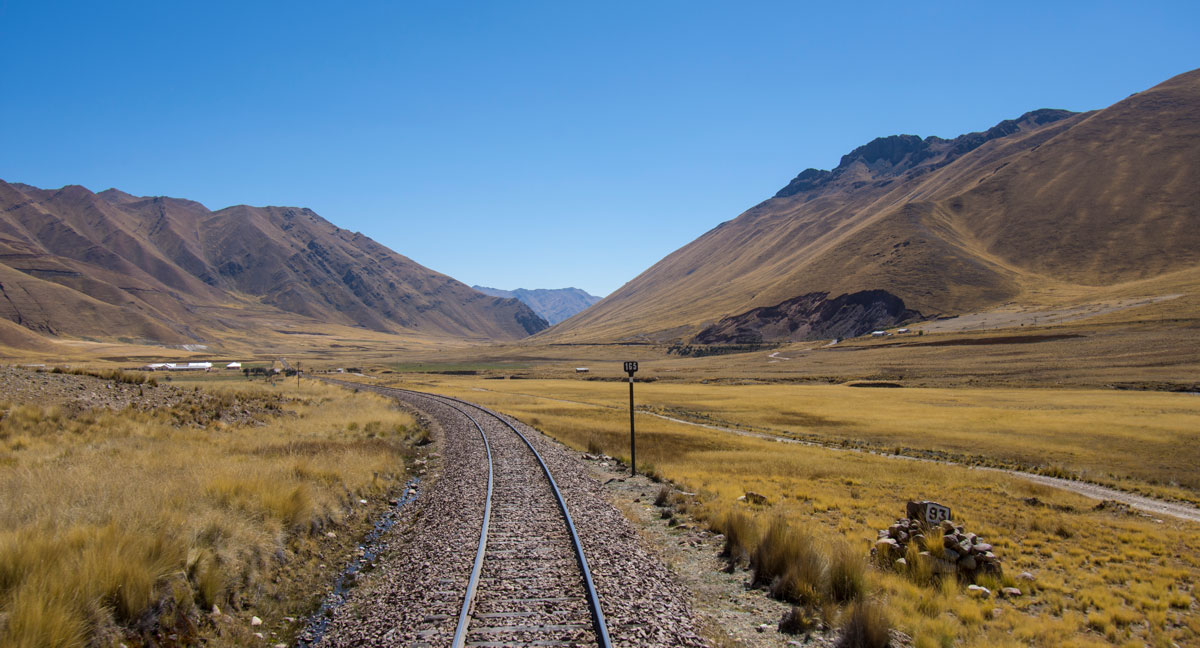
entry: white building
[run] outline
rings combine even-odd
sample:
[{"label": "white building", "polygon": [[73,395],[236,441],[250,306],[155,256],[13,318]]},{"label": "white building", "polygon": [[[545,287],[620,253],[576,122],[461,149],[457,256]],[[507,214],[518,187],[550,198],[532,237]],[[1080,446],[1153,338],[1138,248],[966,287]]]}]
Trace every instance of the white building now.
[{"label": "white building", "polygon": [[144,368],[152,371],[158,370],[175,371],[210,371],[214,365],[210,362],[190,362],[186,363],[154,363],[146,365]]}]

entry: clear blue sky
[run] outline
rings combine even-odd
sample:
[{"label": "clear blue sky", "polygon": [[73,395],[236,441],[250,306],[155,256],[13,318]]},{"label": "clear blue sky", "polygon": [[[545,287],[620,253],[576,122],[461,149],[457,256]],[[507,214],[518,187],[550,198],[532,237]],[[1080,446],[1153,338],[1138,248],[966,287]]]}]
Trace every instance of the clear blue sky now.
[{"label": "clear blue sky", "polygon": [[346,229],[360,231],[421,263],[462,280],[506,289],[574,286],[605,295],[675,249],[769,196],[805,167],[834,167],[841,155],[877,136],[900,133],[953,137],[1041,107],[1093,110],[1200,65],[1200,2],[813,3],[793,2],[300,2],[72,2],[0,0],[0,178],[54,189],[65,184],[195,199],[214,209],[238,203],[307,206]]}]

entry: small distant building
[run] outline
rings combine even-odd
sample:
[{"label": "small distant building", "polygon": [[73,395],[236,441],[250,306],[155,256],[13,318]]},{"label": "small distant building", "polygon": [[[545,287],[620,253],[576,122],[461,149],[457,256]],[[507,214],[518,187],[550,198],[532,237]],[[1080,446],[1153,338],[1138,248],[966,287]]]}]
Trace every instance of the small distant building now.
[{"label": "small distant building", "polygon": [[190,362],[186,363],[153,363],[143,366],[144,369],[152,371],[210,371],[214,365],[210,362]]},{"label": "small distant building", "polygon": [[897,330],[897,334],[906,334],[910,332],[911,331],[907,328],[901,328]]},{"label": "small distant building", "polygon": [[575,370],[577,374],[580,373],[588,373],[590,368],[586,367],[576,367]]},{"label": "small distant building", "polygon": [[229,370],[238,370],[242,369],[242,363],[234,361],[236,362],[231,362],[227,364],[225,368]]},{"label": "small distant building", "polygon": [[886,331],[879,330],[871,332],[873,333],[870,334],[875,337],[880,337],[888,335]]}]

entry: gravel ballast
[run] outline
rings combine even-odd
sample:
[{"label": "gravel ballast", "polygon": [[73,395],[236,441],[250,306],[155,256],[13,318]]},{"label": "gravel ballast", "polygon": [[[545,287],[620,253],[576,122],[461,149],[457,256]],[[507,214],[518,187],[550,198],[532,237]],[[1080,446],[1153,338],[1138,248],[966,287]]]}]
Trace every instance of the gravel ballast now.
[{"label": "gravel ballast", "polygon": [[[335,646],[368,645],[449,646],[477,548],[486,488],[486,455],[478,432],[464,414],[431,397],[389,390],[388,394],[424,412],[440,429],[443,454],[440,477],[423,490],[407,519],[396,525],[391,547],[378,561],[376,570],[349,593],[347,604],[337,610],[320,645]],[[496,465],[492,539],[485,561],[467,643],[518,645],[532,640],[557,645],[597,645],[582,593],[582,577],[566,543],[565,522],[543,496],[549,489],[536,461],[513,432],[482,409],[460,403],[487,431]],[[556,480],[574,522],[590,568],[614,647],[703,646],[684,591],[669,571],[645,547],[630,521],[605,499],[602,486],[564,447],[516,420],[505,419],[522,432],[540,454]],[[548,624],[558,626],[554,638],[535,628]],[[575,588],[577,600],[553,593]],[[529,622],[516,620],[528,614]]]}]

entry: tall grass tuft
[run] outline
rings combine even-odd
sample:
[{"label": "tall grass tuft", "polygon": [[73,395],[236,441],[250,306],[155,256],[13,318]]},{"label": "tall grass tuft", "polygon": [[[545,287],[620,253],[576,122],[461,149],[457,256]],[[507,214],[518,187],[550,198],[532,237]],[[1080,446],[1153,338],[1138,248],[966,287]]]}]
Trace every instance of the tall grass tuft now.
[{"label": "tall grass tuft", "polygon": [[223,507],[257,515],[262,515],[280,522],[288,529],[299,530],[311,527],[316,517],[315,506],[307,485],[302,483],[289,488],[280,488],[279,484],[269,480],[258,478],[243,478],[221,477],[210,481],[206,493]]},{"label": "tall grass tuft", "polygon": [[405,436],[407,442],[413,446],[423,446],[427,445],[433,441],[430,431],[425,425],[417,425],[413,427],[406,429]]},{"label": "tall grass tuft", "polygon": [[587,453],[594,455],[605,455],[604,448],[597,437],[592,436],[587,439]]},{"label": "tall grass tuft", "polygon": [[744,512],[737,510],[728,510],[714,520],[713,529],[725,536],[725,543],[721,556],[728,559],[731,565],[745,564],[750,561],[751,552],[758,543],[758,529],[752,517]]},{"label": "tall grass tuft", "polygon": [[656,506],[665,507],[671,503],[671,496],[672,492],[670,487],[666,485],[663,485],[657,494],[654,502]]},{"label": "tall grass tuft", "polygon": [[[905,573],[912,582],[921,586],[928,586],[935,583],[935,575],[933,569],[932,560],[928,557],[920,555],[921,550],[914,543],[910,543],[906,551],[905,560],[906,564]],[[930,543],[939,545],[941,543]]]},{"label": "tall grass tuft", "polygon": [[[4,556],[1,595],[9,596],[9,622],[0,637],[0,645],[36,645],[72,645],[73,637],[83,632],[96,603],[110,610],[118,623],[135,623],[155,605],[156,587],[165,581],[183,565],[183,544],[158,533],[148,533],[111,524],[104,526],[76,525],[47,537],[35,530],[6,534],[0,545],[0,555]],[[59,625],[64,628],[63,633],[53,629]]]},{"label": "tall grass tuft", "polygon": [[854,552],[845,542],[836,544],[831,553],[829,565],[829,592],[831,600],[838,603],[846,603],[860,599],[864,596],[866,589],[865,563],[862,557]]},{"label": "tall grass tuft", "polygon": [[796,606],[792,606],[783,616],[778,626],[779,632],[787,634],[808,634],[817,628],[819,624],[806,609]]},{"label": "tall grass tuft", "polygon": [[882,609],[878,604],[865,600],[860,600],[850,607],[843,620],[841,627],[841,633],[836,648],[886,648],[890,641],[890,623]]},{"label": "tall grass tuft", "polygon": [[798,605],[816,605],[824,601],[827,590],[829,562],[810,535],[793,528],[783,517],[778,517],[770,525],[751,556],[750,562],[753,573],[753,583],[757,586],[768,586],[772,596]]},{"label": "tall grass tuft", "polygon": [[81,648],[86,645],[87,633],[86,625],[79,611],[79,600],[66,599],[43,583],[31,583],[14,593],[10,602],[6,624],[0,631],[0,643],[10,648]]}]

